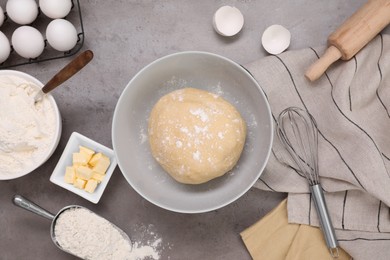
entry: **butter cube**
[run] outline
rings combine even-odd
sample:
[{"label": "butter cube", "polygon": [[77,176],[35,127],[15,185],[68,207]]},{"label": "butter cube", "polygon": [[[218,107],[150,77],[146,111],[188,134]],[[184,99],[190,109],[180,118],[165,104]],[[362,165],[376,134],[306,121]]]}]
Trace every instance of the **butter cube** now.
[{"label": "butter cube", "polygon": [[83,189],[84,189],[85,186],[87,181],[79,178],[76,178],[75,182],[73,184],[76,188]]},{"label": "butter cube", "polygon": [[76,176],[79,178],[86,180],[88,180],[92,177],[93,173],[93,172],[89,167],[85,166],[80,166],[76,168],[75,173],[76,171]]},{"label": "butter cube", "polygon": [[67,169],[66,170],[64,178],[65,182],[68,183],[73,184],[76,178],[75,170],[74,167],[70,166],[69,166],[65,168]]},{"label": "butter cube", "polygon": [[100,159],[104,156],[102,153],[96,153],[96,155],[95,153],[89,161],[88,164],[92,166],[95,166]]},{"label": "butter cube", "polygon": [[98,183],[97,180],[91,179],[89,180],[88,180],[85,186],[84,190],[90,193],[93,193],[94,192],[96,188]]},{"label": "butter cube", "polygon": [[101,158],[100,157],[94,166],[93,166],[92,170],[96,172],[101,174],[105,174],[110,164],[110,159],[106,156],[103,155]]},{"label": "butter cube", "polygon": [[92,179],[96,180],[99,184],[103,179],[104,179],[105,175],[99,173],[93,172]]},{"label": "butter cube", "polygon": [[85,154],[81,153],[73,153],[73,165],[77,166],[80,165],[87,165],[88,161],[88,157]]},{"label": "butter cube", "polygon": [[92,150],[88,148],[83,146],[79,146],[79,152],[84,155],[87,160],[87,162],[90,161],[91,158],[95,152]]}]

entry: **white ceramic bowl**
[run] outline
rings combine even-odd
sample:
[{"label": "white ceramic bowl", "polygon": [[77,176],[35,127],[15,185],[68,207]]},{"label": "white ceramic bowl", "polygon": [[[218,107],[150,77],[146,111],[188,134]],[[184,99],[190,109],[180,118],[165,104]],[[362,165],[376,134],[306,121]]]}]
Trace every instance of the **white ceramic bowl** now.
[{"label": "white ceramic bowl", "polygon": [[[117,165],[116,157],[113,150],[91,139],[76,132],[73,132],[70,137],[66,146],[51,176],[50,181],[55,184],[76,194],[93,203],[98,203]],[[68,166],[72,166],[72,155],[79,151],[79,146],[83,146],[91,149],[98,153],[99,151],[110,158],[110,164],[106,172],[104,179],[98,185],[93,193],[90,193],[84,190],[75,187],[71,184],[65,182],[64,179],[66,168]]]},{"label": "white ceramic bowl", "polygon": [[[211,211],[224,206],[236,200],[252,187],[263,171],[270,153],[273,136],[271,111],[266,98],[255,79],[242,67],[229,59],[214,54],[202,52],[181,52],[164,57],[155,61],[136,74],[126,87],[120,97],[115,110],[113,119],[112,132],[113,147],[116,154],[119,166],[125,178],[134,189],[147,200],[158,206],[172,211],[186,213],[197,213]],[[235,106],[247,123],[247,137],[245,147],[238,163],[235,168],[221,177],[200,185],[189,185],[178,183],[166,173],[154,159],[151,154],[147,137],[147,128],[150,111],[159,98],[172,91],[183,87],[192,87],[206,90],[220,95]]]},{"label": "white ceramic bowl", "polygon": [[[51,145],[49,146],[44,154],[39,161],[38,160],[35,164],[25,168],[17,173],[8,175],[0,175],[0,180],[8,180],[18,178],[30,173],[36,169],[48,160],[54,152],[58,145],[61,136],[62,130],[62,124],[60,112],[54,98],[51,94],[47,94],[47,97],[51,103],[55,113],[56,121],[55,131]],[[0,76],[12,76],[21,78],[31,82],[41,88],[45,85],[34,77],[28,74],[19,71],[11,70],[0,70]]]}]

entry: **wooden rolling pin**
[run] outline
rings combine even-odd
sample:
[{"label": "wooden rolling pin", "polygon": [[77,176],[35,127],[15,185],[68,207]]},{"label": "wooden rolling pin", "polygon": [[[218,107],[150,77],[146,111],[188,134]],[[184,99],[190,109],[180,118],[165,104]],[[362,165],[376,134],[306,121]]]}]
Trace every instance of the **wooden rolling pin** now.
[{"label": "wooden rolling pin", "polygon": [[322,57],[309,67],[305,74],[306,77],[311,81],[318,79],[327,69],[330,65],[341,58],[343,60],[349,60],[382,30],[390,23],[390,0],[370,0],[361,7],[334,32],[328,37],[328,48],[325,52]]}]

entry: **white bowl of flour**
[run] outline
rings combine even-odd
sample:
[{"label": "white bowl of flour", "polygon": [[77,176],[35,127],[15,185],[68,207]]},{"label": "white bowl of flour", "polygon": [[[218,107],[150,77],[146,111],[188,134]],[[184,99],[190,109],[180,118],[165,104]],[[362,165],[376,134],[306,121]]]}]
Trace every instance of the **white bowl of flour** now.
[{"label": "white bowl of flour", "polygon": [[43,99],[37,103],[34,103],[34,96],[38,89],[43,87],[43,84],[35,78],[25,73],[11,70],[0,70],[0,180],[8,180],[17,178],[25,175],[33,171],[49,159],[55,150],[60,139],[62,129],[61,116],[54,98],[49,94],[45,95]]}]

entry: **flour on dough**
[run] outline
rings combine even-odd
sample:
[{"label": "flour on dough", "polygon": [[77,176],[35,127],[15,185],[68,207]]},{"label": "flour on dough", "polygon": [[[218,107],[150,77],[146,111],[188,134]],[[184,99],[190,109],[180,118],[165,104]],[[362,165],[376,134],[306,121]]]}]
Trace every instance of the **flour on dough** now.
[{"label": "flour on dough", "polygon": [[153,108],[150,115],[148,129],[149,139],[152,155],[163,168],[167,172],[178,182],[189,184],[200,184],[223,175],[235,166],[242,152],[245,143],[246,133],[246,124],[234,106],[219,96],[203,90],[191,88],[184,88],[172,92],[162,97]]}]

